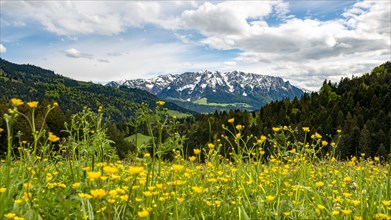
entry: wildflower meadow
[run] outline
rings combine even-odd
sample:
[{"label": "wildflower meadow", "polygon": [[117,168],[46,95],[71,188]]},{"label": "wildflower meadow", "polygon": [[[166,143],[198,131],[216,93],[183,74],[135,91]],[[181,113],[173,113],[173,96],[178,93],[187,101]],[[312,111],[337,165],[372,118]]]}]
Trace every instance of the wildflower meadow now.
[{"label": "wildflower meadow", "polygon": [[[369,158],[363,154],[359,157],[352,157],[348,160],[340,160],[335,152],[339,140],[338,136],[330,141],[309,127],[293,128],[289,126],[275,126],[271,134],[254,134],[248,138],[241,134],[246,127],[236,123],[234,118],[229,119],[223,127],[229,134],[206,145],[195,148],[190,152],[184,152],[183,145],[185,138],[174,131],[179,120],[166,114],[163,101],[158,101],[156,109],[151,110],[144,106],[140,107],[136,121],[147,124],[151,140],[150,144],[141,144],[127,157],[120,160],[106,135],[103,120],[104,108],[100,107],[96,112],[87,108],[72,117],[71,122],[65,125],[66,138],[61,138],[45,129],[43,123],[37,124],[34,116],[39,102],[25,102],[19,99],[11,99],[13,107],[3,116],[7,127],[0,129],[0,135],[7,137],[7,151],[0,163],[0,216],[4,219],[137,219],[301,219],[391,219],[391,180],[390,163],[377,157]],[[32,141],[26,142],[13,133],[14,120],[26,120],[31,129]],[[46,117],[59,104],[53,103],[46,107]],[[18,108],[23,105],[29,106],[29,114],[21,113]],[[162,131],[168,129],[170,136],[163,141]],[[305,133],[304,138],[298,138],[298,132]],[[221,154],[229,151],[229,157]]]}]

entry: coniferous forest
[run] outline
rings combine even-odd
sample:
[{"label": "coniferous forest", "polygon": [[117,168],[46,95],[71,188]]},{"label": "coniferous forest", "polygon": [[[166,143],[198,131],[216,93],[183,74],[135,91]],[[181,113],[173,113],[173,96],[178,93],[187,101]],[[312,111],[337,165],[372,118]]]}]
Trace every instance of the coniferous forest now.
[{"label": "coniferous forest", "polygon": [[[326,139],[334,139],[337,134],[337,130],[342,132],[337,152],[341,159],[364,154],[368,157],[378,156],[386,158],[390,151],[391,141],[391,62],[386,62],[360,77],[344,78],[335,83],[325,81],[319,91],[291,100],[273,101],[258,111],[250,112],[235,110],[219,112],[212,114],[198,114],[188,111],[170,103],[164,106],[170,109],[193,114],[193,116],[178,119],[178,132],[185,137],[184,144],[184,151],[190,153],[195,149],[218,140],[223,140],[228,131],[222,127],[231,118],[235,118],[236,122],[244,126],[243,135],[252,135],[256,136],[270,134],[275,126],[289,126],[293,128],[309,127],[314,131],[324,134]],[[1,95],[0,110],[1,115],[7,112],[11,105],[9,100],[14,97],[24,100],[38,100],[41,104],[36,113],[37,120],[43,119],[46,106],[51,102],[56,101],[60,107],[55,109],[47,118],[45,128],[57,134],[61,137],[67,137],[63,131],[65,122],[70,122],[72,114],[80,111],[85,107],[93,109],[103,106],[107,133],[116,148],[119,155],[123,157],[134,149],[133,143],[126,141],[126,137],[139,133],[148,135],[146,124],[140,123],[135,127],[133,122],[137,116],[137,109],[143,103],[153,110],[156,104],[157,98],[144,91],[122,87],[118,88],[107,87],[93,83],[77,81],[57,75],[51,71],[30,65],[17,65],[1,59],[0,80]],[[22,120],[17,120],[13,132],[18,135],[20,139],[28,141],[32,138],[29,134],[27,124]],[[5,136],[0,136],[0,151],[5,152],[6,140]],[[6,127],[3,119],[0,123],[1,128]],[[162,134],[163,139],[168,138],[169,134]],[[27,111],[29,107],[24,107],[20,111]],[[300,130],[297,135],[305,135]]]}]

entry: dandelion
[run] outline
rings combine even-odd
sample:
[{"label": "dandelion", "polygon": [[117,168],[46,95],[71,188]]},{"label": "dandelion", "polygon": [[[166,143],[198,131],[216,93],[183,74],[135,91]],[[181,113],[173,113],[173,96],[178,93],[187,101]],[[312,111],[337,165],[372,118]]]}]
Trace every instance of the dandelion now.
[{"label": "dandelion", "polygon": [[27,105],[31,108],[37,108],[38,104],[38,101],[30,101],[32,102],[27,102]]},{"label": "dandelion", "polygon": [[91,180],[96,180],[100,178],[102,174],[100,173],[102,172],[97,171],[99,172],[87,172],[87,177]]},{"label": "dandelion", "polygon": [[55,135],[51,132],[47,133],[49,134],[48,139],[49,141],[54,143],[60,140],[60,138]]},{"label": "dandelion", "polygon": [[310,128],[308,127],[302,127],[302,130],[307,133],[310,132]]},{"label": "dandelion", "polygon": [[0,187],[0,193],[2,193],[6,192],[7,189],[2,187],[1,189]]},{"label": "dandelion", "polygon": [[138,166],[130,166],[129,168],[129,172],[132,174],[138,174],[144,171],[144,167]]},{"label": "dandelion", "polygon": [[148,211],[144,209],[144,210],[137,213],[139,217],[144,218],[149,216],[149,212]]},{"label": "dandelion", "polygon": [[24,104],[24,102],[20,99],[16,98],[12,98],[11,101],[14,106],[19,106]]},{"label": "dandelion", "polygon": [[228,118],[228,123],[232,123],[230,124],[234,123],[235,118],[234,120],[234,118],[230,118],[229,120]]},{"label": "dandelion", "polygon": [[165,105],[165,101],[157,101],[156,104],[158,106],[164,106]]}]

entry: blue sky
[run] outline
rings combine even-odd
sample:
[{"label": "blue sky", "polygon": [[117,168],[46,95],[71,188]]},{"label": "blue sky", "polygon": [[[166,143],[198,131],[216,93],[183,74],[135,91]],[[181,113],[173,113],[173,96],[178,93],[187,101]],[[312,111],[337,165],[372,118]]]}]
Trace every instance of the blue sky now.
[{"label": "blue sky", "polygon": [[214,71],[228,71],[237,70],[267,75],[281,76],[295,85],[317,91],[325,79],[338,82],[341,78],[368,72],[374,67],[391,59],[390,26],[391,6],[389,0],[355,1],[282,1],[155,1],[17,1],[0,0],[1,11],[0,54],[2,58],[17,63],[28,63],[52,70],[59,74],[83,81],[105,82],[124,79],[147,78],[170,73],[177,74],[189,71],[209,70]]}]

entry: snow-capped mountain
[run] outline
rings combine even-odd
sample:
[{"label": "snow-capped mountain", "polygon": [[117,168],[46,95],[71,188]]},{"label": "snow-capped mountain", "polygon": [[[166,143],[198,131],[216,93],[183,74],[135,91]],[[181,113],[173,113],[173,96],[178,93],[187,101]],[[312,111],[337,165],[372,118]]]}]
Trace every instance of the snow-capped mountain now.
[{"label": "snow-capped mountain", "polygon": [[176,75],[164,75],[149,79],[126,80],[117,82],[110,82],[107,86],[117,86],[124,85],[133,88],[137,88],[148,91],[158,96],[159,98],[168,100],[187,108],[201,112],[208,112],[218,110],[238,108],[250,110],[254,110],[258,109],[267,103],[274,100],[280,100],[286,98],[293,99],[295,96],[300,97],[305,91],[292,85],[288,82],[279,77],[234,71],[221,73],[222,72],[199,71],[201,72],[188,72]]}]

